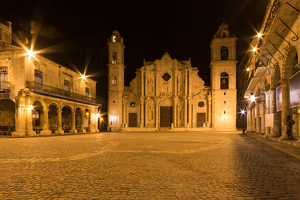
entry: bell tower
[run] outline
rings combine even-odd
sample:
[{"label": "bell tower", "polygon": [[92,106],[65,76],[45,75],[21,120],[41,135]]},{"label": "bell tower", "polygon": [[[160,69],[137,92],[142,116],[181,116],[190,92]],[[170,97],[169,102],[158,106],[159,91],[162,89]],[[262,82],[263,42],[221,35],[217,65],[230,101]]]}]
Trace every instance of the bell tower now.
[{"label": "bell tower", "polygon": [[123,126],[122,111],[122,99],[124,87],[124,68],[125,70],[124,61],[124,49],[125,47],[123,43],[123,39],[117,30],[115,30],[112,35],[107,44],[108,46],[108,65],[107,63],[108,69],[108,131],[117,131],[122,130]]},{"label": "bell tower", "polygon": [[236,42],[237,38],[229,32],[228,25],[223,22],[220,26],[211,43],[211,61],[210,66],[212,97],[212,128],[216,130],[221,130],[232,131],[236,130],[236,101],[237,97],[236,82],[236,66],[237,62],[236,57]]}]

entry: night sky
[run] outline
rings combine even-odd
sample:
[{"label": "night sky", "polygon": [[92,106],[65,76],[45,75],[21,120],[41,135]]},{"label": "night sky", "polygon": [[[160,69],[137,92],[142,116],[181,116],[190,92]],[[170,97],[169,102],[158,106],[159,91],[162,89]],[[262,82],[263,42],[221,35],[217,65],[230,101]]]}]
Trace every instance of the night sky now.
[{"label": "night sky", "polygon": [[[95,74],[91,78],[97,81],[98,90],[105,94],[107,90],[107,42],[116,26],[124,40],[125,47],[125,85],[129,85],[130,81],[134,78],[136,69],[142,67],[144,58],[147,61],[153,61],[161,58],[166,50],[173,59],[184,60],[191,58],[192,66],[199,68],[199,76],[204,80],[206,85],[210,85],[210,43],[223,20],[229,25],[229,30],[238,37],[237,46],[237,58],[240,64],[249,46],[250,41],[260,27],[269,0],[142,0],[104,1],[100,0],[88,1],[61,0],[43,1],[18,1],[10,0],[1,3],[0,12],[0,20],[3,24],[7,21],[12,21],[13,31],[25,43],[27,37],[29,46],[32,37],[32,33],[37,35],[34,50],[45,49],[41,55],[70,68],[74,65],[83,73],[86,62],[88,66],[86,75]],[[39,31],[36,25],[41,25]]]}]

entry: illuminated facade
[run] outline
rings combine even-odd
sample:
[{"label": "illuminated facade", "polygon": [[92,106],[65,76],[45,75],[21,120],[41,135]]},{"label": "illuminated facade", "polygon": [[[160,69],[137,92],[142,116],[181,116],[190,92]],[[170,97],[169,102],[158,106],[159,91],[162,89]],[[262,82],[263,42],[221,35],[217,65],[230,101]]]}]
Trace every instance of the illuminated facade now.
[{"label": "illuminated facade", "polygon": [[[252,52],[252,54],[245,66],[239,66],[239,75],[240,79],[238,84],[240,85],[239,106],[247,108],[247,131],[259,134],[263,134],[265,138],[278,137],[284,139],[299,138],[299,118],[299,60],[300,42],[299,38],[300,28],[300,11],[300,2],[297,0],[289,0],[285,1],[279,0],[274,0],[269,2],[262,25],[259,31],[262,35],[257,35],[253,40],[250,47],[258,49]],[[288,115],[295,121],[294,125],[288,125]],[[250,100],[251,96],[255,98],[254,102]],[[291,133],[288,131],[292,128]],[[249,71],[246,70],[248,67]]]},{"label": "illuminated facade", "polygon": [[7,25],[0,24],[1,33],[0,40],[0,127],[1,131],[11,131],[13,137],[28,136],[38,134],[49,134],[54,133],[63,134],[66,132],[74,133],[81,132],[97,132],[100,106],[96,98],[96,82],[88,78],[84,79],[77,73],[48,59],[37,55],[29,56],[27,51],[23,48],[12,45],[12,34],[11,23],[7,21]]},{"label": "illuminated facade", "polygon": [[108,130],[115,131],[121,130],[126,131],[143,131],[170,130],[176,131],[209,130],[236,130],[235,121],[236,96],[235,73],[236,67],[235,46],[236,38],[228,31],[228,26],[223,22],[211,43],[212,54],[211,71],[211,88],[204,85],[204,81],[198,76],[198,68],[192,67],[191,60],[179,61],[171,58],[169,54],[165,53],[160,60],[150,61],[144,62],[142,68],[136,70],[136,77],[131,81],[130,86],[124,86],[124,48],[123,39],[116,29],[107,43],[109,55],[108,62],[108,76],[109,80],[108,97]]}]

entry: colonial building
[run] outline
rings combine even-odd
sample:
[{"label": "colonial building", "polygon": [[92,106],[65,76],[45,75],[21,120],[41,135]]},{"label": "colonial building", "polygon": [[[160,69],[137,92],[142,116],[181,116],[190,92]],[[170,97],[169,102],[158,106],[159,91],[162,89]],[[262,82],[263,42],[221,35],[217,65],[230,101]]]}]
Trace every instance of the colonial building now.
[{"label": "colonial building", "polygon": [[[299,60],[300,42],[299,38],[300,30],[300,2],[297,0],[270,0],[258,35],[254,38],[251,44],[252,55],[247,57],[248,61],[245,66],[239,66],[239,76],[242,82],[241,89],[244,95],[239,95],[239,105],[247,108],[247,131],[265,135],[265,138],[278,137],[284,139],[299,138],[299,127],[300,123],[299,110]],[[295,124],[290,123],[289,117],[294,120]]]},{"label": "colonial building", "polygon": [[100,105],[96,99],[96,82],[88,78],[83,78],[77,73],[57,63],[38,55],[32,55],[23,48],[12,45],[12,27],[9,21],[6,25],[0,23],[0,127],[2,131],[12,131],[12,136],[16,137],[28,135],[57,133],[62,134],[69,132],[75,133],[80,132],[94,132],[98,131],[98,124]]},{"label": "colonial building", "polygon": [[136,77],[130,82],[130,86],[124,86],[124,47],[123,39],[116,29],[113,33],[107,44],[109,53],[108,64],[109,79],[108,94],[108,115],[109,120],[108,129],[112,131],[149,131],[164,130],[168,129],[176,131],[191,130],[236,130],[236,37],[229,32],[228,26],[223,22],[211,43],[212,56],[211,59],[211,87],[207,87],[204,82],[198,75],[198,68],[192,67],[190,59],[182,61],[172,59],[168,53],[164,53],[161,59],[153,61],[144,61],[142,68],[136,70]]}]

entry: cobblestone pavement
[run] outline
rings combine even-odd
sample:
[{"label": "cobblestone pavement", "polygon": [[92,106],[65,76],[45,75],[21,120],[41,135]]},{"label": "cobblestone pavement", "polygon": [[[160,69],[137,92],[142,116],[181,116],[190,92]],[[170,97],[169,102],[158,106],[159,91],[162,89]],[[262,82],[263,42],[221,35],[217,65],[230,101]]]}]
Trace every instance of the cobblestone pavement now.
[{"label": "cobblestone pavement", "polygon": [[0,138],[0,199],[300,199],[300,160],[248,136],[239,133],[201,132],[182,132],[120,133],[107,132],[94,134],[47,137],[17,138]]}]

